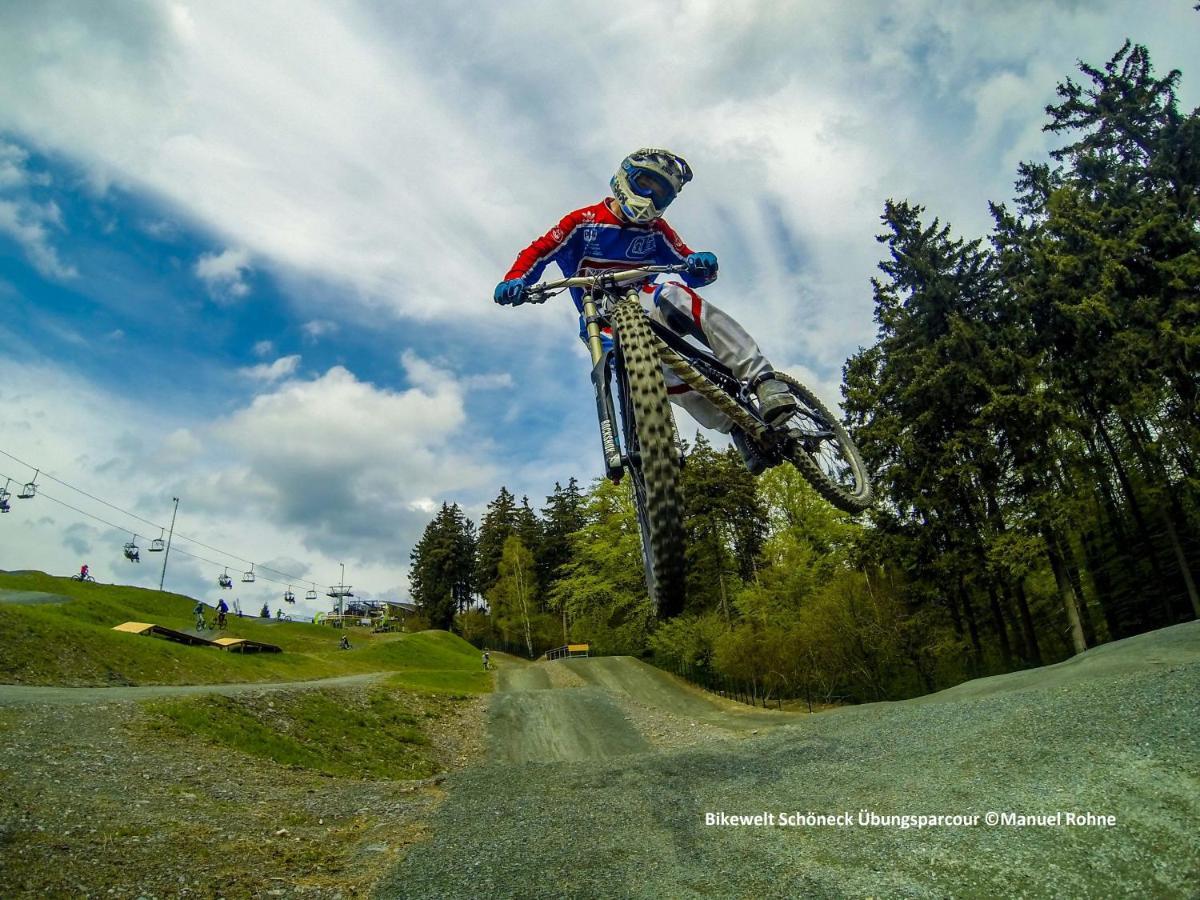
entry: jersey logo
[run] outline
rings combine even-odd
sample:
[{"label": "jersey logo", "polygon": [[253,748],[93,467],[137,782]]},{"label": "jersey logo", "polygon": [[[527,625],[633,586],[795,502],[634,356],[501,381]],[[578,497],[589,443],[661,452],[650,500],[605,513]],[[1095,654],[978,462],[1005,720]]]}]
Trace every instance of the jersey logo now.
[{"label": "jersey logo", "polygon": [[642,235],[634,238],[629,245],[627,252],[627,256],[632,259],[645,257],[653,253],[655,248],[655,239],[654,235]]}]

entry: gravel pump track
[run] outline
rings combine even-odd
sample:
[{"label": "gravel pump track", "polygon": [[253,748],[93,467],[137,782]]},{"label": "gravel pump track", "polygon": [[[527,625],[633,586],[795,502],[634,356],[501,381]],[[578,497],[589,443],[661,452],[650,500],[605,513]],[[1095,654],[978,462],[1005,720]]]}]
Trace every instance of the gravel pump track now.
[{"label": "gravel pump track", "polygon": [[660,618],[668,618],[682,611],[685,593],[684,535],[678,485],[678,456],[674,440],[675,428],[654,336],[641,305],[634,299],[627,299],[617,306],[612,317],[617,345],[625,369],[621,390],[629,392],[626,401],[634,421],[626,423],[626,447],[637,503],[648,591]]}]

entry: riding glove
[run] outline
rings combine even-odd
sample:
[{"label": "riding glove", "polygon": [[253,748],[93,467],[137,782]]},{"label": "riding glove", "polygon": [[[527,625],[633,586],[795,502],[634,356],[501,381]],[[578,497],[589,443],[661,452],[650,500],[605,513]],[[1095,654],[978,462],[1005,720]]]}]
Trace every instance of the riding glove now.
[{"label": "riding glove", "polygon": [[689,286],[698,287],[712,283],[716,279],[718,270],[718,263],[716,255],[710,252],[697,252],[689,255],[684,262],[687,267],[686,276]]},{"label": "riding glove", "polygon": [[519,305],[524,302],[526,293],[526,286],[523,279],[518,278],[500,282],[495,288],[494,297],[495,302],[501,305]]}]

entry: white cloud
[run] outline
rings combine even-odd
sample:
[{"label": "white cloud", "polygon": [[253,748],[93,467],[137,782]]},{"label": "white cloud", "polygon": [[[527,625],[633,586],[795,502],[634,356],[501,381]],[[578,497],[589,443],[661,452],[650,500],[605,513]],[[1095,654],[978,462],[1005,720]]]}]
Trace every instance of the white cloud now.
[{"label": "white cloud", "polygon": [[506,372],[491,373],[468,376],[463,383],[466,388],[478,390],[496,390],[512,388],[515,384],[512,375]]},{"label": "white cloud", "polygon": [[57,280],[67,280],[77,277],[78,273],[74,267],[62,262],[52,242],[52,231],[65,232],[60,208],[52,201],[37,201],[30,195],[30,188],[47,186],[51,182],[47,174],[30,172],[27,167],[28,153],[16,145],[0,140],[0,192],[8,193],[8,198],[0,197],[0,235],[5,235],[21,246],[30,262],[45,277]]},{"label": "white cloud", "polygon": [[302,329],[307,338],[312,341],[316,341],[322,337],[337,332],[339,328],[336,322],[326,319],[314,319],[304,323]]},{"label": "white cloud", "polygon": [[296,371],[301,358],[298,354],[279,358],[270,364],[264,364],[243,368],[239,370],[241,374],[254,380],[272,383],[292,376]]},{"label": "white cloud", "polygon": [[249,268],[249,253],[243,249],[227,249],[218,254],[203,254],[194,265],[194,272],[205,284],[211,297],[220,302],[230,302],[242,299],[249,294],[250,289],[244,278]]},{"label": "white cloud", "polygon": [[269,340],[260,340],[254,344],[253,349],[254,355],[263,358],[272,355],[275,351],[275,344]]}]

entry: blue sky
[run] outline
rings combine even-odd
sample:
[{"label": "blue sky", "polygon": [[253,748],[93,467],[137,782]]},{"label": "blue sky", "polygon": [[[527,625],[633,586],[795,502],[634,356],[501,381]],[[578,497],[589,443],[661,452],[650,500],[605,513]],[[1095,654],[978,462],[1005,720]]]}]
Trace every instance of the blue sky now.
[{"label": "blue sky", "polygon": [[[697,174],[668,216],[690,245],[719,254],[722,277],[707,293],[757,335],[770,358],[836,403],[842,362],[874,334],[869,281],[878,258],[878,215],[887,197],[916,200],[970,237],[987,231],[987,201],[1008,199],[1018,160],[1046,158],[1042,109],[1079,58],[1101,65],[1127,36],[1148,45],[1159,71],[1184,67],[1182,106],[1197,104],[1188,64],[1200,48],[1192,2],[994,3],[810,3],[622,2],[591,7],[544,2],[373,3],[69,2],[0,5],[0,383],[0,449],[151,522],[164,523],[180,496],[179,532],[230,554],[231,571],[251,559],[327,586],[346,562],[349,580],[370,594],[403,595],[409,550],[436,504],[459,501],[476,517],[502,483],[540,505],[556,480],[592,478],[600,468],[586,361],[569,303],[511,310],[493,306],[490,292],[519,250],[567,211],[600,199],[619,158],[639,145],[668,146],[688,157]],[[119,556],[126,526],[148,540],[155,530],[49,481],[45,493],[114,522],[114,529],[44,499],[22,503],[0,521],[0,567],[68,572],[87,560],[101,579],[157,585],[156,566],[132,567]],[[211,597],[213,565],[180,555],[167,579],[172,588]],[[279,585],[238,586],[247,607],[275,601]],[[0,455],[0,472],[23,481],[30,470]]]}]

